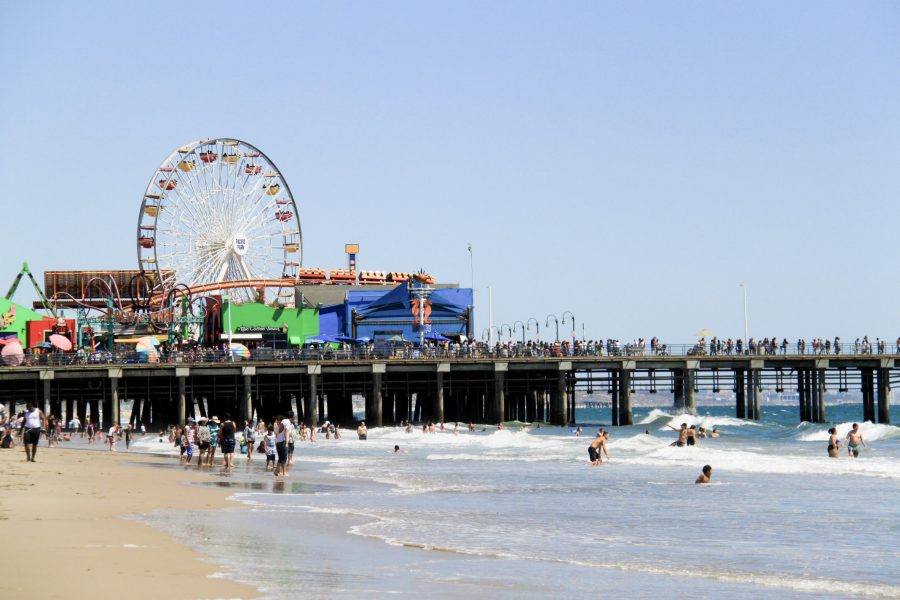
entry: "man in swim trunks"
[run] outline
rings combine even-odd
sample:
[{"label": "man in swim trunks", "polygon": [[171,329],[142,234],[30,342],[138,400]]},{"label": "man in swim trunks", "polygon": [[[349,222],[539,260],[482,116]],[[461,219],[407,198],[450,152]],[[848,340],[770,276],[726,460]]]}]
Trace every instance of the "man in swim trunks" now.
[{"label": "man in swim trunks", "polygon": [[680,429],[676,429],[676,428],[672,426],[667,424],[667,427],[676,431],[679,433],[679,439],[669,445],[671,446],[684,447],[686,444],[688,436],[688,429],[686,423],[682,423]]},{"label": "man in swim trunks", "polygon": [[[602,464],[601,452],[606,452],[604,433],[600,431],[588,447],[588,451],[591,464],[595,466]],[[607,459],[609,458],[607,452]]]},{"label": "man in swim trunks", "polygon": [[702,472],[695,481],[695,484],[709,484],[711,479],[711,475],[712,469],[710,465],[705,465],[702,470]]},{"label": "man in swim trunks", "polygon": [[859,424],[854,423],[851,430],[848,433],[846,437],[847,442],[848,454],[856,458],[859,456],[860,449],[860,445],[865,448],[868,448],[859,429]]}]

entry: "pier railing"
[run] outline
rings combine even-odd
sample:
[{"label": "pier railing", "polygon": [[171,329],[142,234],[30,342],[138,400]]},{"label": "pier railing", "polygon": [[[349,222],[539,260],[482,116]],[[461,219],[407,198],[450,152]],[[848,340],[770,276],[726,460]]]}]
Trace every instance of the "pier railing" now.
[{"label": "pier railing", "polygon": [[[794,344],[768,351],[718,352],[697,344],[669,344],[653,349],[632,345],[602,347],[588,344],[572,349],[566,346],[530,346],[519,344],[489,348],[483,345],[461,345],[420,347],[408,345],[384,346],[356,346],[292,349],[252,348],[249,357],[236,356],[217,348],[152,353],[128,351],[100,352],[55,352],[25,355],[20,366],[116,365],[156,363],[172,364],[185,363],[266,362],[345,361],[390,360],[421,360],[526,359],[596,357],[658,357],[679,356],[703,358],[708,357],[859,357],[871,355],[900,355],[897,344],[868,345],[850,343],[845,346],[813,349],[808,343],[805,348]],[[4,358],[0,366],[14,366],[9,356]]]}]

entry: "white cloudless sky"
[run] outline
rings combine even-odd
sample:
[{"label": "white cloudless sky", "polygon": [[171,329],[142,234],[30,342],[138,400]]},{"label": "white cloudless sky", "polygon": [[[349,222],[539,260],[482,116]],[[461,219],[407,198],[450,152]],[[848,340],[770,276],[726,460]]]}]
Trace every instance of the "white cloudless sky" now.
[{"label": "white cloudless sky", "polygon": [[[750,333],[759,337],[880,336],[893,340],[900,332],[900,275],[900,4],[893,2],[167,2],[3,2],[0,23],[0,287],[28,260],[32,270],[137,268],[135,237],[141,195],[159,163],[178,146],[206,137],[237,137],[258,146],[278,165],[297,199],[304,233],[305,267],[342,268],[344,242],[361,243],[360,269],[413,271],[423,268],[443,280],[471,284],[467,242],[472,242],[479,331],[487,326],[487,285],[493,288],[494,325],[538,318],[545,339],[547,314],[575,313],[579,336],[627,339],[657,335],[671,343],[686,343],[703,327],[723,337],[743,335],[742,281],[749,291]],[[23,285],[15,299],[29,303],[33,297]]]}]

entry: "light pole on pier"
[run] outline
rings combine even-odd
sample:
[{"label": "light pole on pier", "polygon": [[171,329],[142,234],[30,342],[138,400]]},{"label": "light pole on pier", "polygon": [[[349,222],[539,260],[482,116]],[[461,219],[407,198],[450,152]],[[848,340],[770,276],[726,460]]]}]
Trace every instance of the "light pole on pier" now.
[{"label": "light pole on pier", "polygon": [[748,340],[748,310],[747,291],[747,287],[744,283],[740,283],[740,287],[742,288],[743,294],[744,332],[744,346],[746,350]]},{"label": "light pole on pier", "polygon": [[550,319],[552,318],[556,326],[556,332],[555,341],[559,342],[559,336],[558,332],[559,326],[559,322],[556,316],[551,314],[547,316],[545,327],[549,327]]},{"label": "light pole on pier", "polygon": [[516,330],[518,325],[521,325],[522,335],[522,343],[524,346],[525,342],[525,335],[526,325],[522,322],[518,320],[514,322],[513,327],[513,331],[515,331]]},{"label": "light pole on pier", "polygon": [[[474,271],[474,264],[472,243],[468,241],[467,247],[470,258],[470,273],[472,293],[472,300],[473,310],[475,309],[476,303],[476,297]],[[474,329],[474,322],[472,325]]]},{"label": "light pole on pier", "polygon": [[530,325],[533,320],[535,322],[534,323],[536,327],[536,337],[537,341],[540,341],[540,333],[539,321],[535,318],[529,318],[527,322],[527,327],[530,331]]},{"label": "light pole on pier", "polygon": [[571,318],[572,331],[573,349],[575,344],[577,340],[577,332],[576,328],[575,317],[573,313],[569,311],[564,311],[562,317],[562,323],[566,325],[566,315],[569,315]]}]

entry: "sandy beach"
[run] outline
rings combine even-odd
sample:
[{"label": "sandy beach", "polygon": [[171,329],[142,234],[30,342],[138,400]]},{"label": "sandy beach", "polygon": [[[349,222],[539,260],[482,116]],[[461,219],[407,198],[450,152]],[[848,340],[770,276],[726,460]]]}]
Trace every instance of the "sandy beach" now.
[{"label": "sandy beach", "polygon": [[239,506],[227,500],[227,490],[183,485],[198,475],[173,469],[143,468],[138,464],[159,460],[147,455],[83,451],[60,448],[49,449],[42,443],[34,463],[25,462],[23,448],[0,451],[0,518],[4,535],[3,570],[8,576],[0,578],[0,596],[20,598],[63,598],[108,597],[121,592],[131,598],[205,599],[259,597],[257,590],[222,578],[208,577],[219,569],[174,537],[148,525],[122,517],[154,511],[212,509]]}]

